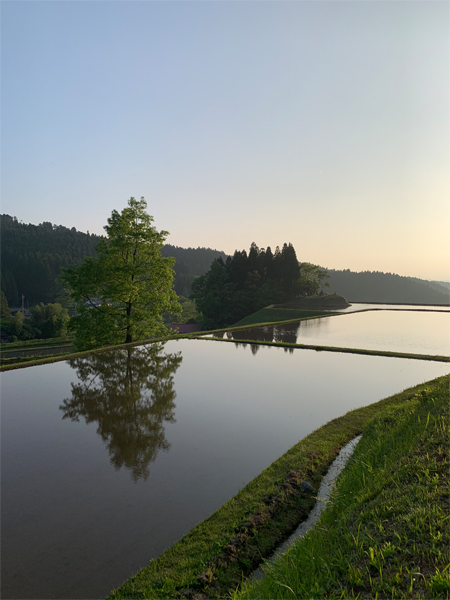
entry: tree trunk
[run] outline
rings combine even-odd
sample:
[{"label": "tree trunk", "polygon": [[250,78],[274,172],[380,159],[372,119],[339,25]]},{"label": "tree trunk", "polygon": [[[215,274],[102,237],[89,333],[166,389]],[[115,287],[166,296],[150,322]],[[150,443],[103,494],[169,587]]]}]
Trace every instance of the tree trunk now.
[{"label": "tree trunk", "polygon": [[126,313],[127,317],[127,330],[125,343],[130,343],[133,341],[131,331],[131,324],[130,320],[131,314],[131,309],[132,305],[130,301],[127,305]]}]

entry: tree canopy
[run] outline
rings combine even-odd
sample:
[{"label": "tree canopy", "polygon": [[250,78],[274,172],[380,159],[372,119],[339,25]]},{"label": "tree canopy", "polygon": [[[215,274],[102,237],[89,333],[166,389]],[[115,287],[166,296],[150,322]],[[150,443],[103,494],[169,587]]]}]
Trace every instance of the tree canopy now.
[{"label": "tree canopy", "polygon": [[75,343],[78,349],[87,349],[109,344],[126,343],[167,332],[162,316],[165,311],[177,315],[182,311],[173,288],[173,268],[175,259],[161,256],[161,251],[168,231],[158,232],[152,224],[154,219],[146,212],[147,203],[144,198],[137,200],[132,197],[128,202],[128,206],[120,213],[114,210],[105,228],[107,236],[101,239],[97,247],[98,258],[87,257],[80,266],[63,270],[62,280],[70,287],[73,298],[77,304],[77,314],[71,321],[70,327],[75,331]]},{"label": "tree canopy", "polygon": [[[0,216],[2,238],[1,269],[1,289],[4,293],[10,306],[17,307],[21,304],[21,294],[25,295],[25,304],[27,308],[39,303],[58,303],[67,308],[71,308],[71,300],[65,292],[59,279],[61,269],[80,264],[88,256],[97,257],[96,247],[100,240],[100,236],[78,231],[74,227],[70,228],[46,222],[37,225],[21,223],[16,217],[4,214]],[[175,267],[174,288],[178,295],[190,296],[192,279],[205,273],[215,258],[222,257],[225,261],[226,253],[208,248],[183,248],[166,244],[161,251],[162,255],[176,258]]]},{"label": "tree canopy", "polygon": [[233,324],[248,315],[274,302],[284,302],[299,293],[301,289],[301,272],[293,245],[285,243],[281,250],[278,246],[273,254],[270,247],[261,249],[253,242],[248,252],[236,250],[233,257],[228,257],[225,262],[220,258],[213,262],[209,271],[193,281],[191,298],[195,300],[197,308],[203,315],[204,319],[203,325],[208,328],[220,327]]},{"label": "tree canopy", "polygon": [[41,303],[31,308],[31,324],[35,331],[37,337],[42,338],[48,338],[61,337],[67,335],[67,327],[69,320],[68,310],[64,308],[58,303],[51,303],[45,304]]}]

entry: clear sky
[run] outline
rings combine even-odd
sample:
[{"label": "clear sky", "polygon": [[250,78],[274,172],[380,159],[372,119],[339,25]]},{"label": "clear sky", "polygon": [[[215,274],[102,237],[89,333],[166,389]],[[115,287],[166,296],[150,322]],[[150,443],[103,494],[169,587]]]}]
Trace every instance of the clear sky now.
[{"label": "clear sky", "polygon": [[122,210],[130,196],[145,197],[157,228],[170,231],[169,244],[212,247],[228,252],[249,247],[253,240],[262,248],[292,242],[300,260],[338,269],[375,270],[440,280],[450,280],[450,185],[449,2],[445,1],[108,1],[1,1],[2,211],[28,223],[50,222],[100,234],[113,209]]}]

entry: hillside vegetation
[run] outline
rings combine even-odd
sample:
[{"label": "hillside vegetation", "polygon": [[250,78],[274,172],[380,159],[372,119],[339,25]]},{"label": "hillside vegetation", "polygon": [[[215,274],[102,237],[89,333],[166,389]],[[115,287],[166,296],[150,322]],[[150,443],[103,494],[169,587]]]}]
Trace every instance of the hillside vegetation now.
[{"label": "hillside vegetation", "polygon": [[[68,307],[68,297],[58,279],[62,268],[80,264],[87,256],[96,256],[96,247],[100,240],[100,236],[82,232],[49,222],[44,222],[38,225],[21,223],[14,217],[4,214],[0,216],[1,240],[1,286],[10,307],[20,306],[23,293],[26,307],[41,303],[58,302]],[[389,273],[328,270],[330,288],[326,290],[343,295],[350,302],[369,302],[435,304],[450,304],[450,284],[444,282],[430,282],[410,277],[404,277]],[[241,268],[247,260],[247,254],[237,252],[233,257],[233,276],[241,287],[246,286],[246,291],[262,287],[257,304],[245,310],[248,314],[275,301],[283,302],[283,298],[275,298],[276,293],[290,291],[268,285],[262,286],[262,281],[277,281],[276,273],[271,272],[272,252],[265,252],[253,245],[248,256],[251,273],[256,271],[259,276],[247,278],[249,270]],[[206,273],[215,259],[221,259],[225,264],[227,257],[224,252],[207,248],[183,248],[167,244],[162,250],[163,256],[171,256],[176,258],[174,288],[178,295],[189,297],[193,280]],[[307,263],[301,263],[303,293],[316,293],[317,275],[326,271]],[[286,273],[279,272],[279,277],[287,283]],[[278,250],[274,253],[279,258],[283,251]],[[309,290],[308,284],[315,284]],[[232,322],[234,315],[227,322]]]},{"label": "hillside vegetation", "polygon": [[1,288],[7,299],[9,306],[19,306],[21,302],[21,295],[25,294],[25,306],[31,306],[41,302],[45,303],[61,301],[63,295],[63,287],[57,280],[61,268],[81,263],[86,256],[96,256],[95,248],[100,240],[99,236],[92,235],[47,222],[36,225],[20,223],[16,218],[8,215],[1,215]]},{"label": "hillside vegetation", "polygon": [[[25,297],[25,307],[40,303],[59,302],[67,307],[69,299],[58,279],[61,269],[80,264],[87,256],[97,257],[96,248],[100,240],[100,236],[78,231],[73,227],[69,228],[47,222],[37,225],[21,223],[14,217],[5,214],[0,216],[1,237],[1,289],[5,294],[10,307],[20,306],[22,293]],[[163,256],[170,256],[176,258],[174,288],[178,295],[189,296],[191,289],[193,278],[206,272],[215,258],[226,258],[225,253],[207,248],[191,248],[185,249],[165,244],[161,252]]]},{"label": "hillside vegetation", "polygon": [[415,304],[450,304],[450,290],[439,283],[426,281],[411,277],[400,276],[395,274],[378,272],[353,272],[349,270],[335,270],[329,269],[328,274],[329,291],[341,294],[350,302],[410,303]]}]

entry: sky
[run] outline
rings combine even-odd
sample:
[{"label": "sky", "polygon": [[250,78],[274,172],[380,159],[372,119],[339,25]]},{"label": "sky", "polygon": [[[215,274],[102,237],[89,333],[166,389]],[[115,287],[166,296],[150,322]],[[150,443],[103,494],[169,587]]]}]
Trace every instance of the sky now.
[{"label": "sky", "polygon": [[381,271],[433,280],[450,280],[450,2],[435,0],[189,1],[80,0],[76,1],[1,0],[1,212],[35,224],[46,221],[100,234],[113,209],[122,211],[130,197],[145,197],[156,228],[170,231],[167,243],[184,247],[212,247],[231,254],[255,243],[260,247],[294,244],[298,259],[328,268]]}]

